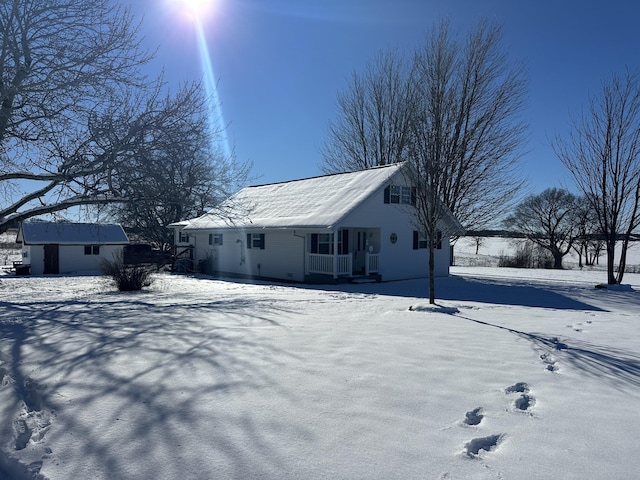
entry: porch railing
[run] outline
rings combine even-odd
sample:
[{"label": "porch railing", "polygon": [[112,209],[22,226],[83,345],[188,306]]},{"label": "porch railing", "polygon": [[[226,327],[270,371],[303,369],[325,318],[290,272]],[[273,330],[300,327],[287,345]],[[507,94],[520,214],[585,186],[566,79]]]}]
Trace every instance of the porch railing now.
[{"label": "porch railing", "polygon": [[367,252],[365,259],[365,274],[368,275],[372,273],[379,273],[379,254],[373,254]]},{"label": "porch railing", "polygon": [[[333,255],[307,253],[307,259],[308,273],[325,274],[333,275]],[[351,275],[352,271],[352,258],[350,254],[345,255],[337,255],[337,270],[336,275]]]}]

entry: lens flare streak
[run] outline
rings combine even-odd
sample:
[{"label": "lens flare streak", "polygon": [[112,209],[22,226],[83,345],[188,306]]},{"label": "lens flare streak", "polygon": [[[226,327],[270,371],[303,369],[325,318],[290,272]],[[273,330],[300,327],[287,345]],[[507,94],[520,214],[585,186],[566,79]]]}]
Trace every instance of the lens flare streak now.
[{"label": "lens flare streak", "polygon": [[210,56],[203,25],[199,18],[196,18],[195,25],[197,39],[203,76],[204,85],[207,95],[207,100],[210,112],[209,119],[210,129],[215,135],[219,135],[222,141],[223,153],[227,159],[231,156],[231,152],[223,114],[213,67]]}]

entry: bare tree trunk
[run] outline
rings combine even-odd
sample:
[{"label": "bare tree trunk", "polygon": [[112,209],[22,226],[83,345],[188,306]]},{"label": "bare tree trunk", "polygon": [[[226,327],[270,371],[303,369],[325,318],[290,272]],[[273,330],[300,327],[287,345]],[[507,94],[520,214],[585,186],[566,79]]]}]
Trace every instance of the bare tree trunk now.
[{"label": "bare tree trunk", "polygon": [[607,259],[607,284],[613,285],[617,283],[615,272],[615,236],[612,238],[608,238],[606,243]]},{"label": "bare tree trunk", "polygon": [[435,246],[434,242],[432,238],[430,238],[429,243],[429,304],[435,304]]}]

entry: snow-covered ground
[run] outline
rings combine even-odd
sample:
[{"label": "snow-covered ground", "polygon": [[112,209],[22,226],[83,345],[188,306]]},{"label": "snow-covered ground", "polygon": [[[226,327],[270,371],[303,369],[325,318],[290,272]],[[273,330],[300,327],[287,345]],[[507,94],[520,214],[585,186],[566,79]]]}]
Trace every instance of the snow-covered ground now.
[{"label": "snow-covered ground", "polygon": [[609,289],[593,288],[605,279],[603,272],[521,270],[474,267],[452,267],[452,276],[436,280],[437,306],[428,306],[425,280],[327,287],[225,281],[161,274],[146,292],[118,293],[99,276],[0,277],[0,477],[53,479],[634,479],[640,470],[640,273],[625,276],[626,286]]}]

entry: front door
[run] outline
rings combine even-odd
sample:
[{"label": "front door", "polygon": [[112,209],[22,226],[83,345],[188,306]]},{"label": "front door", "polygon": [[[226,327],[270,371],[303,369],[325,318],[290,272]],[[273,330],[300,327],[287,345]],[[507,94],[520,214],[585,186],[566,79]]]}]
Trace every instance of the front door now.
[{"label": "front door", "polygon": [[356,243],[354,251],[354,262],[353,266],[354,274],[364,274],[365,272],[366,251],[367,247],[367,231],[356,231]]},{"label": "front door", "polygon": [[44,247],[44,274],[59,274],[59,244],[45,244]]}]

